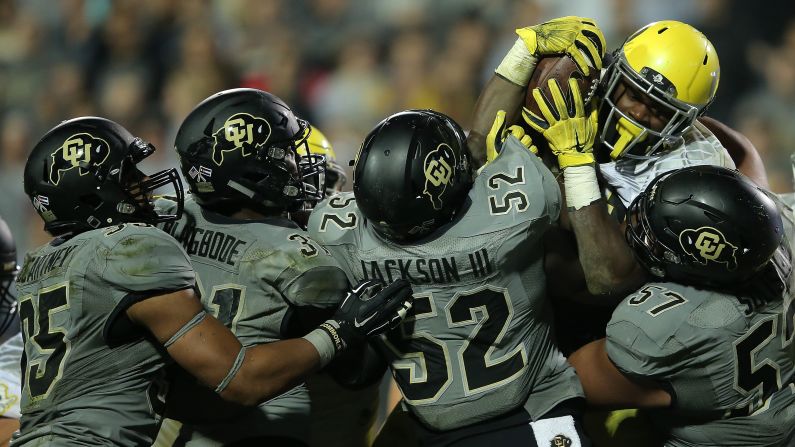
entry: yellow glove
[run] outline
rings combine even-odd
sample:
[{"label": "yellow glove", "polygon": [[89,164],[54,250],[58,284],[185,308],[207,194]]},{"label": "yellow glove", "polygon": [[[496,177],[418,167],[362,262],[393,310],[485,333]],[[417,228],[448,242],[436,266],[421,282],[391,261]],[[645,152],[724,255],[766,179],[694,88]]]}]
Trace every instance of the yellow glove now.
[{"label": "yellow glove", "polygon": [[493,125],[486,137],[487,154],[487,164],[495,159],[501,150],[503,144],[509,133],[516,137],[528,150],[537,155],[539,151],[533,143],[531,138],[520,125],[512,125],[506,131],[505,124],[506,111],[499,110],[496,115]]},{"label": "yellow glove", "polygon": [[[559,54],[566,54],[572,57],[582,72],[587,76],[590,72],[591,66],[600,71],[605,51],[606,45],[604,36],[594,20],[575,16],[565,16],[538,25],[517,29],[516,32],[524,42],[531,55],[540,56]],[[583,52],[587,55],[590,61],[586,61]]]},{"label": "yellow glove", "polygon": [[533,89],[532,93],[544,118],[538,116],[526,108],[523,108],[523,117],[531,127],[542,134],[547,140],[552,151],[558,158],[559,165],[561,169],[573,166],[591,165],[595,163],[593,148],[597,131],[597,112],[594,108],[587,116],[577,80],[572,78],[569,82],[570,95],[565,100],[556,79],[549,79],[548,84],[554,104],[550,104],[539,88]]}]

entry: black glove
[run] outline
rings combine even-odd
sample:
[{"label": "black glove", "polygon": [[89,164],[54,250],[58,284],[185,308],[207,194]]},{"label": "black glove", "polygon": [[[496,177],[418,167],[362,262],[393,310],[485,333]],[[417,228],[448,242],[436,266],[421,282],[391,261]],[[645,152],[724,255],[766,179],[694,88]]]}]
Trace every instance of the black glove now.
[{"label": "black glove", "polygon": [[337,352],[362,343],[369,337],[377,335],[396,327],[406,315],[413,302],[412,290],[409,282],[402,278],[385,287],[380,282],[373,280],[365,280],[350,290],[332,318],[320,325],[320,329],[325,330],[334,342]]}]

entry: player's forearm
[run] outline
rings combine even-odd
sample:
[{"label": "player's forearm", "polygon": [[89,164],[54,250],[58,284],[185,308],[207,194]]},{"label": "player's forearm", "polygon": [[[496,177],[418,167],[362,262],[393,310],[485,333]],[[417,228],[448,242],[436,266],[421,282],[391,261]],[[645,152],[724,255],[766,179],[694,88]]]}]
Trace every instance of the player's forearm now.
[{"label": "player's forearm", "polygon": [[506,125],[515,124],[519,116],[524,95],[524,87],[514,84],[495,73],[485,86],[478,99],[473,113],[472,126],[467,138],[467,144],[478,167],[486,163],[486,151],[485,138],[492,126],[497,111],[502,110],[506,111]]},{"label": "player's forearm", "polygon": [[753,144],[747,137],[719,121],[708,117],[700,117],[698,121],[709,129],[726,149],[739,171],[755,182],[756,184],[765,188],[769,188],[769,185],[764,164],[758,152]]},{"label": "player's forearm", "polygon": [[225,399],[246,405],[254,405],[270,399],[300,384],[307,375],[320,368],[320,357],[314,346],[303,338],[280,341],[251,347],[246,350],[242,366],[221,395]]},{"label": "player's forearm", "polygon": [[638,288],[645,281],[646,275],[629,248],[619,225],[607,212],[605,201],[601,199],[577,210],[569,209],[568,214],[577,242],[580,262],[582,266],[589,292],[596,295],[620,296]]},{"label": "player's forearm", "polygon": [[15,431],[19,430],[20,425],[18,419],[11,418],[5,417],[0,417],[0,447],[7,447],[9,444],[12,436]]},{"label": "player's forearm", "polygon": [[592,406],[617,409],[622,408],[664,408],[671,406],[671,396],[665,390],[653,385],[643,385],[631,380],[619,371],[606,354],[605,339],[600,339],[583,346],[568,357],[568,361],[575,369],[582,385],[588,404]]}]

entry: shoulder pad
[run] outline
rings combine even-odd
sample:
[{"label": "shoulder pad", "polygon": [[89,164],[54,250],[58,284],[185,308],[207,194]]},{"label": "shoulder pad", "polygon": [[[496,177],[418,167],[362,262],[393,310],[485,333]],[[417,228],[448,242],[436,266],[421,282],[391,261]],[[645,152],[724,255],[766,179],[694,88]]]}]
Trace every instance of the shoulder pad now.
[{"label": "shoulder pad", "polygon": [[337,245],[353,239],[363,221],[363,217],[359,210],[352,192],[345,192],[326,199],[315,207],[310,216],[308,224],[308,231],[312,239],[324,245]]},{"label": "shoulder pad", "polygon": [[97,256],[104,265],[102,276],[108,282],[131,291],[174,290],[192,287],[194,283],[194,273],[189,258],[179,243],[169,235],[150,225],[134,223],[105,228],[98,237],[103,248],[97,251]]},{"label": "shoulder pad", "polygon": [[523,221],[532,221],[542,219],[553,223],[559,217],[561,205],[561,191],[556,179],[539,157],[531,153],[514,136],[509,136],[503,145],[503,149],[495,160],[484,167],[476,179],[469,194],[473,207],[467,212],[468,216],[487,222],[496,228],[519,223]]}]

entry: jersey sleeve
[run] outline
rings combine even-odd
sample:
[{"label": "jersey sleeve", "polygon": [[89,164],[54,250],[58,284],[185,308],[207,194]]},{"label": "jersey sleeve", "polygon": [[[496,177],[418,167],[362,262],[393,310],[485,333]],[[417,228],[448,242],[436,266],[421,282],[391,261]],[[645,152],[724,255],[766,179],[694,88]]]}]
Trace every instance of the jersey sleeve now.
[{"label": "jersey sleeve", "polygon": [[[658,283],[647,285],[628,297],[614,312],[607,329],[606,349],[608,356],[620,371],[631,377],[652,379],[672,393],[675,407],[681,410],[706,411],[712,409],[718,400],[719,386],[711,374],[704,373],[719,364],[725,351],[724,334],[727,329],[738,324],[742,327],[742,315],[737,303],[716,292],[670,283]],[[717,375],[733,373],[725,371]]]},{"label": "jersey sleeve", "polygon": [[21,381],[21,377],[20,362],[23,350],[23,342],[21,332],[9,339],[0,346],[0,417],[19,419],[20,415]]},{"label": "jersey sleeve", "polygon": [[533,154],[512,135],[504,141],[503,149],[495,160],[485,166],[476,179],[471,196],[475,210],[469,211],[468,215],[493,222],[493,226],[508,227],[512,222],[539,221],[549,224],[558,220],[561,209],[562,196],[558,182],[540,158]]},{"label": "jersey sleeve", "polygon": [[112,228],[105,232],[106,239],[100,253],[104,259],[104,265],[100,277],[111,287],[127,292],[127,294],[144,297],[164,294],[193,287],[195,283],[195,275],[188,256],[178,242],[159,229],[147,225],[135,224],[126,224],[119,228]]},{"label": "jersey sleeve", "polygon": [[607,327],[606,347],[608,356],[620,371],[629,376],[637,378],[647,378],[662,382],[669,381],[673,372],[681,366],[677,363],[688,348],[676,336],[682,321],[688,318],[675,308],[678,301],[682,301],[680,305],[687,302],[684,296],[663,286],[649,284],[629,296],[617,307]]},{"label": "jersey sleeve", "polygon": [[271,247],[269,251],[262,254],[253,266],[256,276],[276,288],[289,304],[300,307],[335,308],[345,295],[348,289],[347,278],[337,263],[319,243],[311,239],[304,231],[288,234],[283,244]]},{"label": "jersey sleeve", "polygon": [[338,245],[350,242],[363,222],[363,218],[360,213],[356,204],[355,198],[352,192],[338,194],[324,200],[313,209],[308,222],[307,231],[312,239],[323,245]]}]

